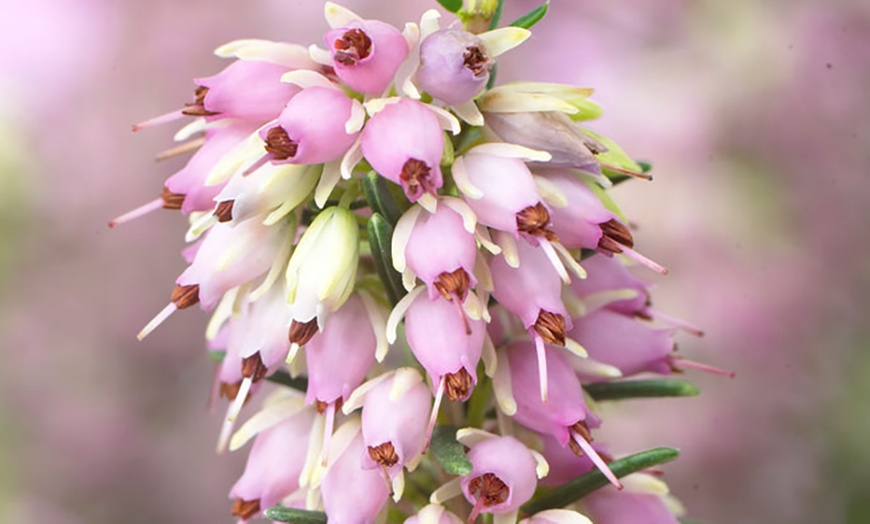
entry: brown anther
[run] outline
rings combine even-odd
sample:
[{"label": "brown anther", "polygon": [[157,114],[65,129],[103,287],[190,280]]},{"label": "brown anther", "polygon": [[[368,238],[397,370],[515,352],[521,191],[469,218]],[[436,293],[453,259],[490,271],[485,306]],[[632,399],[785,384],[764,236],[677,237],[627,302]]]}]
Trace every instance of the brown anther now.
[{"label": "brown anther", "polygon": [[343,34],[342,38],[335,40],[334,45],[335,50],[334,60],[339,63],[346,66],[351,66],[371,55],[372,41],[365,32],[359,29],[351,29]]},{"label": "brown anther", "polygon": [[502,503],[508,498],[510,491],[506,484],[498,477],[492,473],[485,473],[485,474],[474,478],[469,482],[468,487],[469,493],[474,497],[478,499],[483,499],[483,506],[488,507],[494,506]]},{"label": "brown anther", "polygon": [[171,295],[171,301],[179,310],[188,308],[195,305],[199,302],[199,284],[194,284],[192,285],[176,285]]},{"label": "brown anther", "polygon": [[566,330],[565,318],[561,314],[540,310],[539,314],[533,326],[535,331],[545,343],[561,346],[565,346]]},{"label": "brown anther", "polygon": [[519,231],[534,236],[543,237],[551,241],[558,241],[556,235],[549,229],[550,221],[550,216],[548,211],[544,205],[540,202],[535,205],[527,207],[520,211],[516,215],[516,223]]},{"label": "brown anther", "polygon": [[490,72],[492,64],[492,61],[488,59],[484,52],[477,46],[468,46],[463,54],[464,66],[472,72],[476,77],[480,77]]},{"label": "brown anther", "polygon": [[445,388],[448,398],[453,401],[460,400],[464,400],[469,397],[474,386],[474,382],[472,377],[465,368],[460,368],[456,373],[450,373],[445,375]]},{"label": "brown anther", "polygon": [[602,236],[599,242],[598,248],[606,252],[613,253],[621,253],[624,247],[632,248],[634,244],[632,236],[628,228],[614,218],[606,222],[599,225],[602,231]]},{"label": "brown anther", "polygon": [[241,387],[242,381],[239,381],[235,383],[220,382],[220,386],[219,391],[220,396],[225,398],[230,401],[234,401],[238,395]]},{"label": "brown anther", "polygon": [[269,129],[267,133],[265,149],[268,153],[272,154],[275,160],[286,160],[295,156],[299,145],[291,139],[286,131],[281,126],[276,126]]},{"label": "brown anther", "polygon": [[232,213],[234,204],[234,200],[229,200],[227,201],[223,201],[218,204],[213,214],[218,220],[218,222],[224,223],[232,220]]},{"label": "brown anther", "polygon": [[451,272],[444,272],[439,275],[434,283],[434,285],[444,299],[451,302],[457,297],[461,300],[464,298],[470,286],[470,277],[464,269],[460,268]]},{"label": "brown anther", "polygon": [[195,101],[191,103],[186,103],[182,113],[187,116],[201,117],[218,115],[219,113],[207,110],[204,105],[206,96],[210,88],[198,85],[194,93]]},{"label": "brown anther", "polygon": [[391,442],[387,441],[377,446],[368,446],[367,450],[370,457],[373,461],[387,468],[394,466],[398,462],[399,458],[395,449]]},{"label": "brown anther", "polygon": [[177,210],[181,209],[185,199],[185,195],[176,193],[174,193],[164,186],[161,194],[161,198],[163,201],[163,208],[171,210]]},{"label": "brown anther", "polygon": [[[320,414],[324,414],[329,405],[330,404],[324,401],[318,400],[315,403],[316,410]],[[340,410],[343,405],[343,399],[340,397],[334,401],[336,411]]]},{"label": "brown anther", "polygon": [[406,184],[409,195],[415,195],[425,189],[426,181],[430,174],[430,169],[426,163],[417,159],[411,158],[404,163],[400,175],[400,179]]},{"label": "brown anther", "polygon": [[[581,420],[569,427],[569,431],[588,442],[592,442],[593,440],[591,433],[586,422]],[[579,445],[572,437],[568,443],[572,452],[579,457],[585,456],[584,453]]]},{"label": "brown anther", "polygon": [[260,500],[258,499],[250,501],[247,501],[237,497],[232,506],[232,515],[242,520],[249,520],[260,512]]},{"label": "brown anther", "polygon": [[318,331],[318,324],[316,318],[306,322],[299,322],[295,320],[292,321],[289,329],[288,338],[291,344],[295,344],[301,347],[308,343],[311,339]]},{"label": "brown anther", "polygon": [[268,369],[263,362],[259,351],[242,360],[242,376],[245,378],[250,378],[253,383],[257,383],[265,377],[268,372]]}]

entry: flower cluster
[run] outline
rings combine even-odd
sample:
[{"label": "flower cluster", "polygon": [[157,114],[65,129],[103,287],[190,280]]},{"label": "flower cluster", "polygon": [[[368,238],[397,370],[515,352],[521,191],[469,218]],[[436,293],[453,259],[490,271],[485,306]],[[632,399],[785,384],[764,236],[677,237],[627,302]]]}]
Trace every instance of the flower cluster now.
[{"label": "flower cluster", "polygon": [[[611,140],[587,128],[585,122],[601,114],[588,89],[532,81],[493,86],[497,57],[525,41],[541,8],[512,26],[497,28],[492,2],[466,2],[458,22],[444,25],[434,9],[401,29],[327,2],[324,47],[257,40],[235,41],[217,49],[218,56],[236,59],[215,76],[197,79],[193,100],[177,110],[135,126],[135,130],[190,117],[176,138],[181,144],[160,157],[194,153],[185,167],[167,179],[160,198],[111,222],[113,226],[160,208],[179,210],[189,217],[187,267],[178,277],[168,305],[139,333],[141,340],[176,311],[196,306],[213,314],[206,335],[209,349],[220,362],[214,391],[229,402],[217,450],[238,449],[253,439],[246,470],[230,492],[233,514],[242,522],[256,516],[305,515],[341,524],[372,523],[381,515],[392,522],[455,523],[493,513],[495,523],[556,523],[617,522],[676,523],[665,484],[647,474],[613,470],[613,459],[592,437],[601,424],[592,392],[642,372],[669,374],[698,365],[675,355],[674,333],[678,328],[700,335],[699,329],[651,309],[648,284],[630,274],[624,263],[638,263],[662,274],[668,270],[635,251],[630,224],[605,190],[628,177],[650,177]],[[538,483],[556,486],[596,468],[613,486],[561,507],[529,510]],[[247,401],[266,391],[261,409],[236,430],[236,420]],[[438,451],[451,444],[467,451],[450,459]],[[493,29],[474,32],[483,19]]]}]

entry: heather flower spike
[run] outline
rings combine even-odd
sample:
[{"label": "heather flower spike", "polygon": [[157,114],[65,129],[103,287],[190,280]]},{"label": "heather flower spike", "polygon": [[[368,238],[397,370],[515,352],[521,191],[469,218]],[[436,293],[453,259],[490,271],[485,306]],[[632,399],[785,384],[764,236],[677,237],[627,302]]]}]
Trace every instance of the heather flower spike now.
[{"label": "heather flower spike", "polygon": [[[242,523],[256,517],[303,510],[315,521],[339,523],[471,524],[487,513],[496,524],[605,524],[629,521],[672,524],[679,508],[661,479],[638,471],[619,480],[611,470],[607,444],[591,438],[604,416],[585,395],[634,387],[613,382],[643,373],[671,374],[693,369],[732,375],[676,353],[678,330],[701,336],[700,328],[652,308],[650,284],[631,275],[623,264],[630,260],[663,274],[668,270],[635,251],[632,223],[612,199],[610,188],[619,180],[652,177],[614,141],[591,128],[602,113],[589,88],[526,80],[498,83],[497,62],[510,66],[509,50],[530,38],[529,28],[549,10],[546,2],[507,27],[497,27],[504,0],[438,1],[458,18],[445,21],[436,9],[424,12],[417,23],[370,19],[327,1],[321,42],[296,43],[250,39],[223,44],[215,53],[232,61],[216,74],[195,79],[193,99],[176,110],[136,125],[134,130],[187,119],[157,160],[188,157],[185,165],[153,188],[155,199],[109,222],[111,228],[160,209],[178,210],[188,221],[182,265],[168,304],[138,335],[141,340],[176,311],[196,307],[212,314],[204,338],[216,365],[210,404],[227,399],[216,451],[239,450],[252,440],[245,471],[230,491],[230,514]],[[555,508],[548,498],[570,480],[596,468],[613,484]],[[613,470],[625,474],[628,458],[614,462]],[[552,490],[534,497],[539,480]],[[433,491],[433,471],[444,484]]]}]

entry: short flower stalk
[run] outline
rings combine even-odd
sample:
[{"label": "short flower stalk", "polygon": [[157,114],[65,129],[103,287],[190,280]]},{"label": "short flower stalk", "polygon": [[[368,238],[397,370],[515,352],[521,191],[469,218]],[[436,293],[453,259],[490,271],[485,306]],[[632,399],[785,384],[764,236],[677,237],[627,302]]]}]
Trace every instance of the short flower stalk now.
[{"label": "short flower stalk", "polygon": [[[190,155],[187,165],[155,189],[156,199],[109,222],[113,227],[164,208],[189,217],[187,265],[171,288],[170,301],[138,334],[145,339],[178,310],[198,308],[211,314],[206,345],[219,360],[213,397],[227,404],[217,451],[236,451],[253,440],[245,470],[230,491],[229,515],[243,522],[259,517],[295,522],[284,514],[306,515],[306,522],[452,524],[491,521],[497,524],[580,524],[618,522],[676,522],[675,503],[662,480],[625,469],[592,434],[605,423],[591,392],[628,377],[699,370],[728,373],[676,354],[679,332],[702,336],[700,327],[652,308],[650,287],[632,265],[664,274],[666,268],[635,251],[632,224],[610,198],[609,189],[627,174],[650,178],[615,142],[585,127],[602,114],[589,89],[530,81],[497,84],[497,64],[531,35],[530,27],[547,12],[548,2],[511,25],[499,27],[500,0],[441,2],[458,16],[452,23],[433,10],[402,26],[367,18],[327,1],[323,41],[309,46],[262,40],[236,40],[216,50],[232,62],[216,75],[197,79],[192,99],[172,111],[134,126],[136,131],[178,121],[188,122],[160,158]],[[612,485],[558,506],[538,507],[537,485],[559,486],[596,469]]]}]

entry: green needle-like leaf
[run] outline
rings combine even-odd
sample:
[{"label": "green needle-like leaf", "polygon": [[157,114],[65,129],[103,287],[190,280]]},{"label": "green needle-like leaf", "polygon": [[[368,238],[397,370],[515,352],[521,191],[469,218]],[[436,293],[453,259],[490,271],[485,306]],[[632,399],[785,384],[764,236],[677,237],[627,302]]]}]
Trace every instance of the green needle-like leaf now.
[{"label": "green needle-like leaf", "polygon": [[[596,469],[570,481],[542,496],[534,499],[522,507],[523,512],[530,515],[546,510],[560,508],[573,503],[592,492],[608,484],[606,477]],[[609,467],[617,477],[622,477],[675,459],[679,454],[678,450],[672,448],[660,447],[637,453],[609,463]]]},{"label": "green needle-like leaf", "polygon": [[650,162],[642,161],[636,161],[637,165],[641,167],[643,173],[647,173],[651,171],[653,166]]},{"label": "green needle-like leaf", "polygon": [[299,524],[327,524],[327,515],[322,512],[317,512],[281,507],[274,507],[268,509],[264,512],[264,516],[274,521],[281,522]]},{"label": "green needle-like leaf", "polygon": [[452,13],[457,13],[461,8],[463,3],[462,0],[437,0],[438,2],[443,8]]},{"label": "green needle-like leaf", "polygon": [[308,381],[307,377],[299,377],[293,378],[285,371],[278,371],[265,378],[269,381],[289,387],[303,392],[307,392]]},{"label": "green needle-like leaf", "polygon": [[463,445],[456,440],[456,428],[452,426],[437,426],[433,432],[429,450],[435,460],[446,473],[454,475],[464,476],[472,473],[472,465],[469,459],[466,457]]},{"label": "green needle-like leaf", "polygon": [[503,12],[505,0],[498,0],[497,6],[493,16],[490,22],[490,30],[497,28],[501,18]]},{"label": "green needle-like leaf", "polygon": [[543,19],[547,12],[549,7],[549,0],[547,0],[545,3],[529,12],[516,20],[509,25],[511,26],[529,29]]},{"label": "green needle-like leaf", "polygon": [[363,190],[367,201],[373,212],[377,212],[387,219],[392,226],[396,224],[403,214],[402,210],[394,198],[389,189],[387,181],[373,171],[367,174],[363,181]]},{"label": "green needle-like leaf", "polygon": [[374,212],[369,220],[367,227],[369,241],[377,272],[383,283],[388,297],[394,307],[406,293],[401,280],[401,275],[394,269],[391,252],[393,228],[380,213]]},{"label": "green needle-like leaf", "polygon": [[673,380],[652,379],[648,380],[629,380],[585,385],[586,391],[596,400],[601,401],[640,398],[681,397],[697,396],[700,392],[696,386],[684,380]]}]

